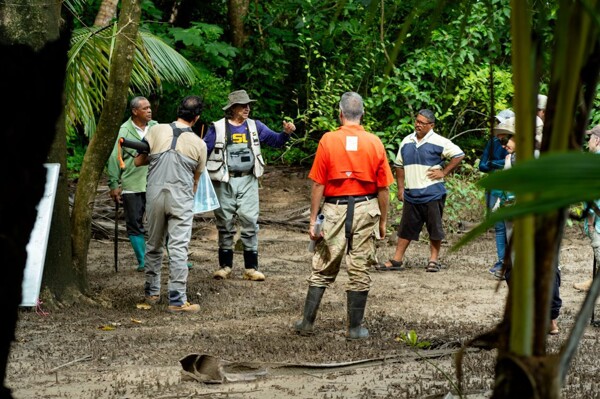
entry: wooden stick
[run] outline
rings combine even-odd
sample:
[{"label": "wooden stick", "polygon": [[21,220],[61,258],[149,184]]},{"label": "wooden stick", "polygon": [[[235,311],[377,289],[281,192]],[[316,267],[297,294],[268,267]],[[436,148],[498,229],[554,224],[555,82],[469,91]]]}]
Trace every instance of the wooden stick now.
[{"label": "wooden stick", "polygon": [[65,363],[54,368],[46,372],[48,374],[55,372],[60,369],[70,365],[76,363],[83,361],[89,360],[93,359],[91,355],[86,355],[86,356],[79,358],[69,362]]}]

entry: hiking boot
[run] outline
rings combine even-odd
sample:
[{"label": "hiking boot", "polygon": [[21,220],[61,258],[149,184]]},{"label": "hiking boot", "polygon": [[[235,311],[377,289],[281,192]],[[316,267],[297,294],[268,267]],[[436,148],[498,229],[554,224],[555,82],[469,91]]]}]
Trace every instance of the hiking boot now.
[{"label": "hiking boot", "polygon": [[186,301],[183,305],[177,306],[179,305],[169,305],[167,311],[173,313],[196,313],[200,311],[200,305],[196,304],[192,304]]},{"label": "hiking boot", "polygon": [[264,274],[255,269],[251,268],[247,269],[245,269],[243,277],[244,280],[257,281],[263,281],[266,279],[265,278]]},{"label": "hiking boot", "polygon": [[593,281],[593,279],[590,279],[586,281],[581,283],[577,283],[572,286],[577,290],[582,292],[586,292],[589,291],[590,288]]},{"label": "hiking boot", "polygon": [[160,295],[155,295],[153,296],[145,296],[145,303],[149,304],[150,305],[155,305],[159,303],[160,301]]},{"label": "hiking boot", "polygon": [[219,280],[226,279],[230,278],[232,270],[231,267],[226,266],[226,267],[221,268],[214,272],[213,274],[213,278]]},{"label": "hiking boot", "polygon": [[143,272],[145,271],[145,267],[141,265],[138,265],[136,269],[137,272]]}]

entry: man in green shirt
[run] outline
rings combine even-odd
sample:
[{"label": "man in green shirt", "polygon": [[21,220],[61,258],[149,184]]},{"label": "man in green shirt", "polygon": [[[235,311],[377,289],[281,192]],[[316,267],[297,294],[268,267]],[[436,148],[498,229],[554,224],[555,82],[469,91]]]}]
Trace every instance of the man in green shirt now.
[{"label": "man in green shirt", "polygon": [[108,182],[111,198],[116,202],[122,203],[125,216],[127,233],[138,262],[137,271],[144,271],[145,242],[143,220],[146,204],[146,183],[148,171],[148,166],[136,167],[134,161],[137,151],[126,148],[122,148],[122,157],[125,167],[121,170],[118,154],[118,142],[120,138],[141,141],[150,127],[158,123],[152,120],[152,112],[150,102],[144,97],[139,96],[132,99],[130,103],[131,117],[121,125],[116,142],[108,162]]}]

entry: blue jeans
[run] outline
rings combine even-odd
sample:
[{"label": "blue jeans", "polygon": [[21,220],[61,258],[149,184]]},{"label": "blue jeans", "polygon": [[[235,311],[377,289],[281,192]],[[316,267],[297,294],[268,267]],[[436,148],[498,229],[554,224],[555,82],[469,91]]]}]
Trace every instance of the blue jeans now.
[{"label": "blue jeans", "polygon": [[[502,220],[502,222],[497,222],[494,227],[495,229],[495,235],[497,255],[498,259],[492,268],[499,271],[502,265],[505,254],[505,250],[507,241],[505,224]],[[486,192],[486,205],[489,210],[491,210],[499,197],[494,195],[490,192]]]}]

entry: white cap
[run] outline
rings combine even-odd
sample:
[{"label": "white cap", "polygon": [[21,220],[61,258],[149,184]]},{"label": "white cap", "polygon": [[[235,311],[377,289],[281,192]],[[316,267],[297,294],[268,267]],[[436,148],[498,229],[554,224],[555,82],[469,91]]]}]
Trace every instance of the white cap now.
[{"label": "white cap", "polygon": [[546,108],[547,101],[547,97],[546,95],[538,94],[537,99],[537,109],[540,110],[545,110]]},{"label": "white cap", "polygon": [[504,122],[508,119],[515,116],[514,112],[513,111],[509,109],[507,109],[500,111],[495,117],[498,121],[499,123],[503,123]]}]

